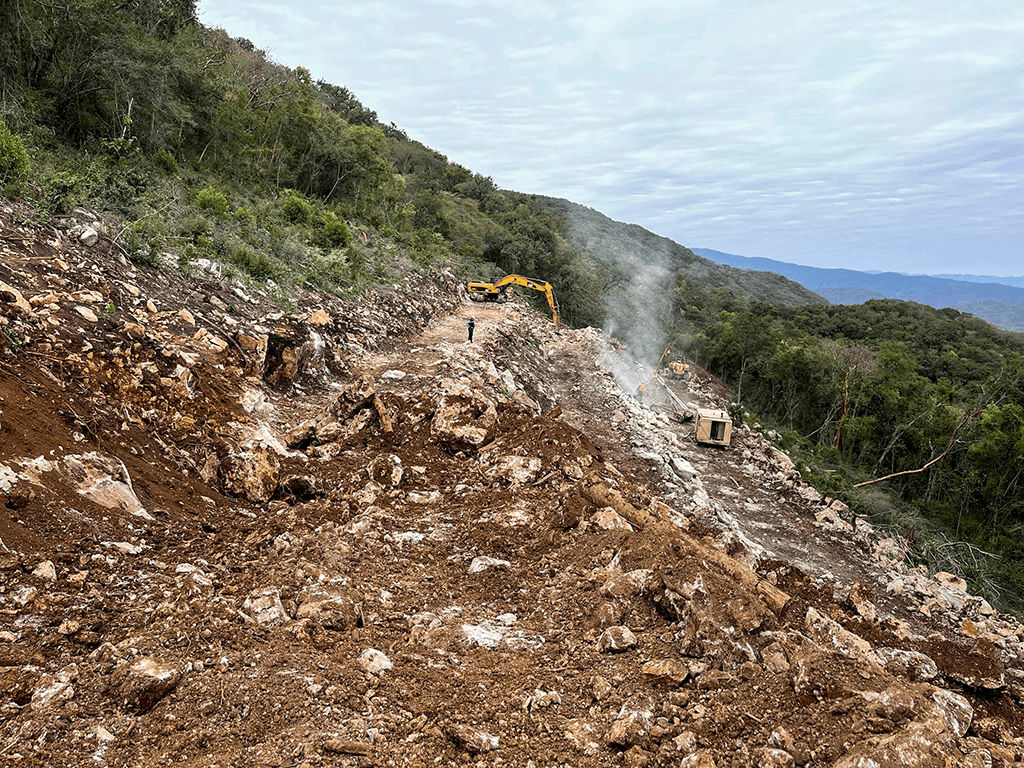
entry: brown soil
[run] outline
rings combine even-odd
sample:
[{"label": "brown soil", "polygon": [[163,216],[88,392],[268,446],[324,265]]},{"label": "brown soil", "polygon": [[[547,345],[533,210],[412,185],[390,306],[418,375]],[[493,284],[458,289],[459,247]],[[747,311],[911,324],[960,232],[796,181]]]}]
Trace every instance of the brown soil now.
[{"label": "brown soil", "polygon": [[[793,664],[811,607],[876,646],[920,651],[937,662],[941,684],[964,695],[975,709],[975,735],[1017,751],[1024,721],[1013,684],[988,692],[965,682],[1021,666],[1014,642],[987,645],[957,630],[966,614],[920,611],[921,597],[888,591],[884,565],[868,556],[873,540],[815,526],[814,504],[768,465],[754,470],[764,442],[743,427],[728,450],[696,446],[687,424],[667,423],[701,478],[710,503],[696,511],[684,483],[667,484],[664,468],[634,451],[646,427],[617,417],[627,398],[596,362],[604,347],[597,333],[555,330],[522,304],[472,304],[461,300],[453,277],[444,275],[348,303],[310,298],[330,319],[283,315],[256,291],[218,279],[136,268],[107,239],[86,250],[60,228],[24,225],[25,212],[5,201],[0,228],[0,281],[30,300],[53,290],[54,299],[25,310],[8,297],[0,305],[0,465],[22,473],[38,457],[36,482],[16,481],[0,497],[0,764],[21,766],[185,764],[199,766],[672,765],[701,749],[721,766],[757,765],[759,751],[779,741],[798,765],[830,766],[861,739],[900,725],[868,716],[860,694],[896,685],[892,674],[837,653],[814,656],[806,666],[820,685],[805,696],[788,671],[769,670],[761,655],[771,644],[785,644]],[[148,518],[92,501],[61,476],[61,459],[92,452],[121,460]],[[279,440],[279,475],[270,498],[256,502],[228,489],[216,468],[247,451],[258,433]],[[335,440],[285,443],[290,430],[322,416],[370,375],[393,429],[366,407],[344,424],[365,420]],[[618,486],[626,512],[654,515],[643,529],[601,528],[588,484],[597,476]],[[495,406],[483,444],[441,436],[434,425],[443,396],[467,413]],[[124,671],[142,658],[176,670],[176,685],[150,702],[132,697]],[[272,589],[285,613],[284,621],[261,623],[247,598]],[[619,653],[599,651],[599,637],[611,626],[628,627],[638,644]],[[668,683],[640,672],[652,660],[686,664],[686,679]],[[788,594],[786,607],[774,612],[743,578],[745,573]],[[672,601],[696,582],[708,595],[702,612],[680,613]],[[687,400],[713,402],[721,385],[698,371],[707,384],[674,385]],[[864,586],[881,615],[865,620],[846,597],[855,582]],[[627,737],[609,736],[629,713],[641,713],[642,727]],[[369,648],[385,654],[392,667],[372,673],[361,661]],[[747,544],[723,535],[722,517],[734,518]],[[39,693],[56,680],[69,687],[51,704]],[[331,593],[333,609],[314,612],[314,590]],[[511,373],[527,404],[512,399],[503,371]],[[465,342],[465,318],[476,315],[476,340]],[[315,335],[328,341],[325,354],[303,345]],[[478,556],[505,561],[471,573]],[[709,560],[712,548],[743,568]],[[660,503],[688,527],[672,528]],[[756,661],[731,646],[741,637]],[[245,348],[263,334],[264,351]],[[55,580],[37,567],[52,562]]]}]

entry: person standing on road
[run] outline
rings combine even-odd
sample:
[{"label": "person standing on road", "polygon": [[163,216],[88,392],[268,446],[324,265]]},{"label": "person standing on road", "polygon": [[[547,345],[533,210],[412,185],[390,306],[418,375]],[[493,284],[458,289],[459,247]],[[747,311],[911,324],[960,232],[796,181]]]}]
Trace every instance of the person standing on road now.
[{"label": "person standing on road", "polygon": [[473,337],[475,325],[475,316],[470,316],[466,323],[468,335],[468,342],[473,342]]}]

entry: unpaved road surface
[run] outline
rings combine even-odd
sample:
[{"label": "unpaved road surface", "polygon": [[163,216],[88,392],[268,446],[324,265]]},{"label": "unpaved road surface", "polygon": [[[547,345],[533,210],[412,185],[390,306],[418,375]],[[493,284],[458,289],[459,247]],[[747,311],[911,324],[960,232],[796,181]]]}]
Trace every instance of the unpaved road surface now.
[{"label": "unpaved road surface", "polygon": [[[860,525],[809,489],[762,436],[741,427],[728,450],[698,446],[677,413],[635,403],[598,362],[613,350],[596,330],[560,330],[521,303],[471,305],[450,274],[420,279],[348,303],[311,296],[300,315],[284,316],[255,290],[209,275],[139,269],[124,261],[108,240],[85,249],[72,231],[24,224],[24,212],[3,201],[0,238],[0,766],[79,766],[722,766],[1013,765],[1022,759],[1021,628],[968,594],[958,579],[905,568],[898,543]],[[689,404],[722,406],[720,386],[700,371],[677,395]],[[464,340],[467,316],[476,316],[475,341]]]}]

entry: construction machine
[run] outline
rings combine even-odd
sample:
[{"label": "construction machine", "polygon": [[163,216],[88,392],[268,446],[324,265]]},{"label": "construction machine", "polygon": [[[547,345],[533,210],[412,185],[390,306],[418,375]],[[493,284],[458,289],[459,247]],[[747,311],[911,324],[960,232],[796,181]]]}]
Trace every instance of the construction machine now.
[{"label": "construction machine", "polygon": [[695,418],[695,440],[700,443],[723,446],[728,447],[733,428],[733,423],[728,413],[724,410],[710,409],[698,409]]},{"label": "construction machine", "polygon": [[686,381],[689,375],[689,365],[681,358],[677,358],[676,360],[669,364],[667,372],[670,379]]},{"label": "construction machine", "polygon": [[519,285],[543,292],[553,316],[553,321],[557,329],[559,321],[559,315],[558,306],[554,298],[552,287],[548,282],[525,277],[515,274],[509,274],[493,283],[481,282],[467,282],[466,290],[471,300],[479,302],[489,301],[503,303],[508,301],[508,288],[512,285]]}]

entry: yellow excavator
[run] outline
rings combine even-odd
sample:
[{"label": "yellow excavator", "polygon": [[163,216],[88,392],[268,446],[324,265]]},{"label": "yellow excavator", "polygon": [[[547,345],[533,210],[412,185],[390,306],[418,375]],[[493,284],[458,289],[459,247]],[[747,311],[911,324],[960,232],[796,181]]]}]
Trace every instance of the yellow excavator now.
[{"label": "yellow excavator", "polygon": [[518,285],[534,289],[544,293],[553,317],[553,321],[557,329],[559,321],[559,313],[558,306],[554,298],[552,287],[548,282],[525,277],[515,274],[505,276],[493,283],[481,282],[467,282],[466,290],[471,300],[479,302],[489,301],[503,303],[508,301],[507,289],[512,285]]}]

